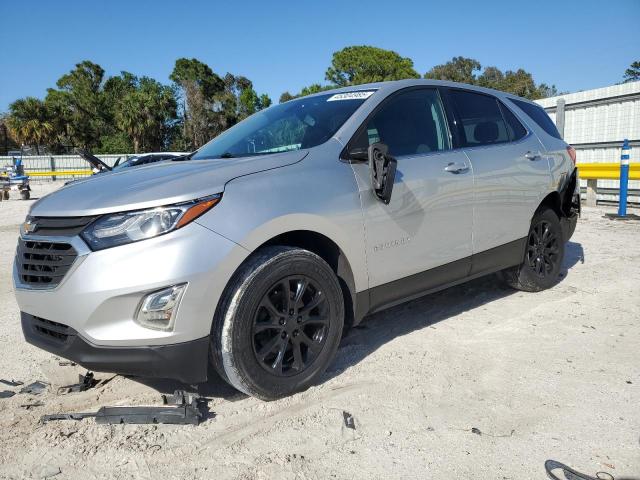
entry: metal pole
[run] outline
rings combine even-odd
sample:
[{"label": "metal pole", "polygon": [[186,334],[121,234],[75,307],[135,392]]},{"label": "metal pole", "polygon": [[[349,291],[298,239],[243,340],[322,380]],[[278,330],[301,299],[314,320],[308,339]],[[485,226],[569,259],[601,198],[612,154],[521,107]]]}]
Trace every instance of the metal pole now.
[{"label": "metal pole", "polygon": [[[54,157],[52,156],[50,156],[50,168],[52,172],[55,172],[56,170],[56,162]],[[55,181],[57,180],[57,176],[53,175],[52,176],[52,180]]]},{"label": "metal pole", "polygon": [[565,100],[561,98],[557,100],[556,117],[556,127],[562,138],[564,138],[565,122]]},{"label": "metal pole", "polygon": [[619,205],[618,216],[622,217],[626,216],[627,201],[629,170],[629,162],[631,150],[628,139],[624,139],[621,154],[620,172]]}]

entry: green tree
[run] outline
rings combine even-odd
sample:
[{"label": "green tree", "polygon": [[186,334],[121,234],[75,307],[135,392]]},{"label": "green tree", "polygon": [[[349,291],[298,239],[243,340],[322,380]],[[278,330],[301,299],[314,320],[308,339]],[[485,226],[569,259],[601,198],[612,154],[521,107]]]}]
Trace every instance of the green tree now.
[{"label": "green tree", "polygon": [[115,119],[117,127],[127,134],[132,139],[134,153],[140,152],[141,148],[147,150],[158,150],[164,147],[165,130],[167,126],[176,115],[176,102],[173,90],[148,77],[133,80],[133,89],[129,90],[117,103],[115,110]]},{"label": "green tree", "polygon": [[425,74],[425,78],[431,79],[444,80],[477,85],[507,92],[530,99],[538,99],[559,94],[556,87],[543,84],[537,85],[534,80],[532,74],[521,68],[515,71],[509,70],[503,73],[498,67],[488,66],[483,71],[480,62],[474,59],[459,56],[444,64],[435,66]]},{"label": "green tree", "polygon": [[272,105],[272,101],[270,97],[266,94],[262,94],[259,98],[259,110],[261,110],[269,107]]},{"label": "green tree", "polygon": [[54,107],[58,114],[64,115],[61,120],[66,124],[65,133],[73,145],[90,149],[98,146],[102,135],[112,130],[108,116],[109,111],[105,104],[103,92],[104,70],[98,65],[89,61],[83,61],[75,66],[71,72],[62,76],[57,82],[58,90],[50,89],[47,96],[52,98],[44,102]]},{"label": "green tree", "polygon": [[6,121],[9,130],[12,136],[16,139],[18,143],[29,145],[35,145],[37,154],[39,154],[41,146],[48,143],[52,138],[55,131],[44,102],[34,97],[28,97],[26,98],[17,100],[10,105],[10,114]]},{"label": "green tree", "polygon": [[279,103],[283,103],[293,99],[297,97],[293,95],[290,92],[286,91],[281,94],[279,99]]},{"label": "green tree", "polygon": [[472,84],[476,83],[476,73],[481,69],[481,65],[477,60],[460,56],[452,58],[452,60],[444,64],[435,66],[423,76],[428,79],[456,81],[456,82]]},{"label": "green tree", "polygon": [[410,78],[419,78],[418,73],[413,69],[413,60],[401,56],[396,52],[371,46],[351,46],[334,53],[331,65],[327,70],[325,76],[326,80],[339,87],[374,82],[405,79]]},{"label": "green tree", "polygon": [[217,98],[225,92],[225,82],[207,65],[194,58],[190,59],[180,58],[176,62],[170,78],[176,85],[183,101],[182,107],[183,123],[183,134],[185,142],[189,149],[195,149],[202,145],[212,137],[215,122],[213,118],[214,108],[223,109],[221,102]]},{"label": "green tree", "polygon": [[623,79],[624,83],[635,81],[640,81],[640,61],[634,61],[625,71]]}]

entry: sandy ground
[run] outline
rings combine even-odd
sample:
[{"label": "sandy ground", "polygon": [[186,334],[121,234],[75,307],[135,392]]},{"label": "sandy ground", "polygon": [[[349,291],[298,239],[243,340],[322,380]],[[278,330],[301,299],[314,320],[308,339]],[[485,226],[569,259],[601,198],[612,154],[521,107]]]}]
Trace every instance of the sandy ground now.
[{"label": "sandy ground", "polygon": [[[0,478],[4,478],[111,479],[143,478],[342,479],[412,478],[545,479],[544,460],[554,458],[588,474],[606,470],[617,479],[640,477],[640,222],[613,222],[602,217],[604,209],[587,209],[567,250],[563,280],[553,289],[534,295],[507,290],[490,277],[435,294],[369,317],[343,340],[336,360],[319,385],[292,397],[268,404],[237,393],[216,378],[199,388],[216,416],[197,426],[100,426],[89,420],[38,424],[39,417],[46,413],[97,410],[101,405],[160,404],[160,392],[170,392],[177,386],[167,381],[143,381],[119,377],[86,392],[56,395],[55,386],[78,378],[79,367],[59,366],[58,359],[23,342],[18,309],[13,296],[10,271],[19,226],[31,202],[12,200],[0,204],[0,378],[30,382],[40,379],[53,383],[51,390],[39,396],[20,394],[0,401]],[[343,410],[354,415],[356,430],[343,427]],[[51,186],[36,186],[35,197]],[[0,386],[0,390],[18,391],[19,387]],[[21,407],[39,401],[43,406]]]}]

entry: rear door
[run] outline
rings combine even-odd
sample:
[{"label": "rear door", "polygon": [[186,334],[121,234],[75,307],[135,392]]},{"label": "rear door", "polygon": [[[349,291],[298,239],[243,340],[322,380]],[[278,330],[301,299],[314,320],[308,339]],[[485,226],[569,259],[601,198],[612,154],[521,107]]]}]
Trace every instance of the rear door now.
[{"label": "rear door", "polygon": [[366,233],[368,270],[372,289],[371,309],[466,276],[469,272],[472,245],[473,174],[470,163],[462,150],[453,150],[450,134],[438,89],[421,87],[401,91],[386,99],[370,117],[350,142],[347,151],[353,148],[365,148],[376,142],[385,143],[398,162],[391,202],[387,206],[377,199],[371,189],[369,165],[365,162],[352,162],[361,195]]},{"label": "rear door", "polygon": [[[507,106],[494,96],[474,91],[459,89],[448,89],[449,104],[454,112],[457,132],[460,143],[471,162],[474,172],[473,245],[474,259],[473,274],[495,267],[496,261],[510,263],[514,261],[509,255],[519,258],[524,247],[518,242],[527,236],[532,215],[548,191],[550,180],[549,164],[538,138],[532,134]],[[494,249],[495,255],[481,253]]]}]

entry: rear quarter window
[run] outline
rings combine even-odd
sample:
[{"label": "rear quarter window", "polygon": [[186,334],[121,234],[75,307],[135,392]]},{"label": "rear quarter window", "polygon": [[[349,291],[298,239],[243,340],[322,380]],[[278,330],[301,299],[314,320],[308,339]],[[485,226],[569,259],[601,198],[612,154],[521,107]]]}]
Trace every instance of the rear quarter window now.
[{"label": "rear quarter window", "polygon": [[523,111],[541,128],[548,134],[558,139],[562,139],[562,138],[555,125],[549,116],[541,106],[510,98],[509,100],[512,102]]}]

